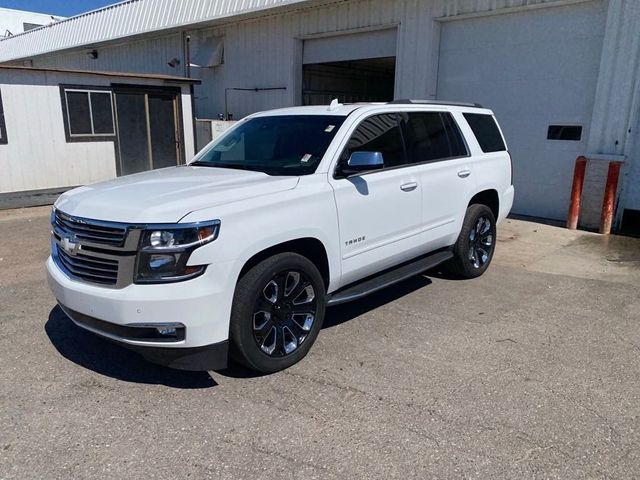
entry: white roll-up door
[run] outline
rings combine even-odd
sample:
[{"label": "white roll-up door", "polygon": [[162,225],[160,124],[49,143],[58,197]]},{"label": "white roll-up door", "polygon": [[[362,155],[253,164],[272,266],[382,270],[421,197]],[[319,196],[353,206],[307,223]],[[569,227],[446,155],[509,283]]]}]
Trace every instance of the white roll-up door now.
[{"label": "white roll-up door", "polygon": [[[564,221],[567,213],[574,163],[577,156],[586,154],[588,137],[600,62],[606,17],[606,6],[600,0],[561,7],[550,7],[515,13],[448,21],[442,23],[437,93],[441,100],[478,102],[494,110],[504,132],[513,156],[516,197],[513,212]],[[563,138],[567,136],[573,140],[548,140],[549,133]],[[551,133],[549,126],[556,126]]]},{"label": "white roll-up door", "polygon": [[396,57],[396,46],[397,28],[372,31],[309,39],[304,41],[303,64],[312,64],[389,57]]}]

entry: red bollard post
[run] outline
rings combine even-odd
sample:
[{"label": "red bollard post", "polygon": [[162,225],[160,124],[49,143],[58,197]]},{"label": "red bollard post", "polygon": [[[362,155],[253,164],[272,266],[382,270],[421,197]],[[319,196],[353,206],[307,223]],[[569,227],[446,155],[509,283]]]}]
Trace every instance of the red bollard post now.
[{"label": "red bollard post", "polygon": [[615,203],[618,184],[622,163],[620,162],[610,162],[608,172],[607,181],[605,189],[601,218],[600,233],[607,235],[611,233],[612,224],[615,207]]},{"label": "red bollard post", "polygon": [[567,228],[571,230],[577,229],[581,205],[581,200],[587,162],[586,157],[581,156],[576,159],[574,172],[572,189],[567,224]]}]

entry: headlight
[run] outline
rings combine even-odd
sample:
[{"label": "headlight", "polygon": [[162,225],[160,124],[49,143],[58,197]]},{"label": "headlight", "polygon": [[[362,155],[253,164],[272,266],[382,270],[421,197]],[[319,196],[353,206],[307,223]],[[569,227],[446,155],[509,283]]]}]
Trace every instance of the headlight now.
[{"label": "headlight", "polygon": [[220,221],[215,221],[186,225],[167,225],[149,226],[142,233],[136,265],[135,283],[160,283],[180,281],[190,279],[202,274],[206,270],[206,265],[194,266],[187,266],[188,260],[193,250],[216,239],[219,231]]}]

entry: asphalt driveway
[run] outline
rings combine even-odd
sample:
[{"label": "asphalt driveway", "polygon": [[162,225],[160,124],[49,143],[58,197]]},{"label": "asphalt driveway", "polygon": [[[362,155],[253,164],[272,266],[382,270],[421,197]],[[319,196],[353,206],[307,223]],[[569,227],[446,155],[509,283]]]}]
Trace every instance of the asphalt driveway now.
[{"label": "asphalt driveway", "polygon": [[591,234],[512,220],[502,226],[496,261],[485,277],[471,281],[454,280],[438,272],[429,272],[357,303],[329,309],[325,327],[307,359],[288,371],[260,378],[236,366],[222,372],[192,373],[163,369],[75,327],[57,307],[46,285],[43,264],[48,252],[48,208],[0,213],[0,478],[92,479],[97,478],[483,478],[639,478],[640,474],[640,240]]}]

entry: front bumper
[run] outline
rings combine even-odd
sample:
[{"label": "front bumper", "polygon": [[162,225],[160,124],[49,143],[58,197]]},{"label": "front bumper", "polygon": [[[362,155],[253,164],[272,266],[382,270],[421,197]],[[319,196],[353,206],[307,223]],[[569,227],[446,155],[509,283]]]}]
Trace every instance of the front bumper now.
[{"label": "front bumper", "polygon": [[[163,346],[141,346],[119,341],[117,343],[141,355],[148,361],[171,368],[182,370],[196,371],[217,370],[226,368],[228,361],[228,341],[225,340],[214,344],[187,348],[167,348]],[[77,325],[85,329],[103,336],[112,341],[116,332],[124,338],[134,338],[137,327],[131,326],[120,326],[91,317],[72,310],[61,304],[60,307],[69,318]]]},{"label": "front bumper", "polygon": [[[203,275],[192,280],[177,283],[153,285],[130,285],[121,289],[106,288],[70,279],[49,256],[46,264],[49,286],[61,307],[76,324],[92,332],[137,351],[151,361],[176,368],[202,370],[224,368],[226,360],[230,313],[235,284],[233,280],[234,265],[230,263],[211,265]],[[181,333],[169,338],[151,338],[145,333],[139,335],[141,325],[149,331],[165,325],[184,326]]]}]

